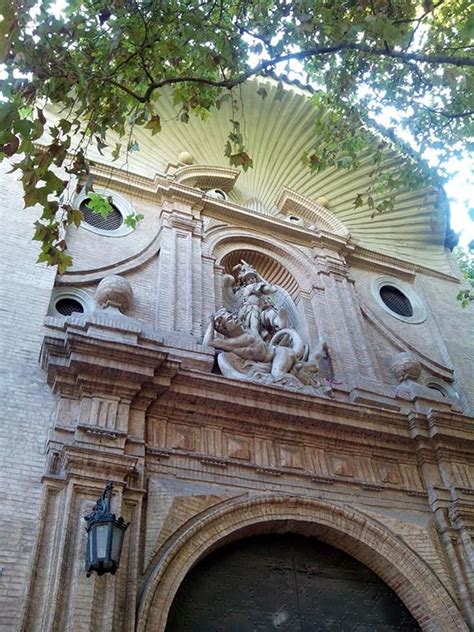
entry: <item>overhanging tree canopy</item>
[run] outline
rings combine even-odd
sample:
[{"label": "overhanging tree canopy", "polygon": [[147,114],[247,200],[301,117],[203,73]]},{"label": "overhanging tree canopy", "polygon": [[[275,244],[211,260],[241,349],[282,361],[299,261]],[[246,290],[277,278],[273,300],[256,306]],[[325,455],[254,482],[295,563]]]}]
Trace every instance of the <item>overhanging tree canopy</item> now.
[{"label": "overhanging tree canopy", "polygon": [[[384,143],[375,143],[369,130],[371,118],[386,106],[394,106],[400,115],[400,127],[411,131],[421,151],[430,147],[444,159],[466,150],[473,130],[473,68],[470,5],[466,0],[416,1],[412,0],[298,1],[178,0],[170,2],[155,0],[67,0],[61,17],[54,17],[49,0],[10,0],[0,26],[0,56],[7,72],[1,89],[6,100],[0,104],[0,157],[24,154],[16,166],[21,170],[26,205],[40,203],[43,211],[34,235],[42,244],[40,259],[63,270],[71,263],[60,229],[81,222],[81,212],[57,200],[67,184],[55,174],[55,167],[66,165],[67,172],[83,178],[87,175],[86,147],[92,141],[101,150],[107,142],[107,131],[114,130],[122,139],[114,148],[115,157],[134,149],[133,126],[139,125],[159,134],[161,126],[159,94],[170,89],[184,125],[191,115],[203,116],[229,98],[234,108],[227,141],[223,150],[231,165],[247,169],[253,166],[239,122],[239,99],[234,89],[255,74],[286,72],[292,60],[300,60],[319,109],[325,116],[314,117],[319,144],[304,156],[309,168],[318,172],[330,166],[346,169],[357,167],[361,152],[371,151],[375,167],[383,159]],[[378,188],[386,197],[376,203],[371,196],[357,195],[354,205],[372,204],[375,213],[391,209],[392,196],[400,187],[415,186],[427,176],[419,162],[410,164],[395,177],[379,178]],[[43,109],[48,102],[61,106],[61,117],[48,130],[52,140],[47,146],[37,146],[47,124]],[[107,206],[98,199],[96,211],[107,213]],[[262,100],[267,96],[263,86],[258,90]],[[79,132],[81,140],[77,146],[72,142]]]}]

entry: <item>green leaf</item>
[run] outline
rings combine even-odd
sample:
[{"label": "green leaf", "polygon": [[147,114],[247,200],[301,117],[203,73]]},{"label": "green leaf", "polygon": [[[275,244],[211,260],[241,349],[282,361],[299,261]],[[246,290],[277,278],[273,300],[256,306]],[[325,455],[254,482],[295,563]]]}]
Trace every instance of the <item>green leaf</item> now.
[{"label": "green leaf", "polygon": [[98,136],[95,137],[96,141],[96,144],[99,152],[102,156],[104,155],[102,150],[106,148],[107,146],[107,144]]},{"label": "green leaf", "polygon": [[120,143],[116,143],[115,147],[112,153],[112,158],[114,161],[118,159],[120,155],[121,148],[121,144]]},{"label": "green leaf", "polygon": [[144,215],[140,213],[136,214],[134,213],[130,213],[125,217],[124,222],[125,225],[135,229],[139,221],[141,221],[144,217]]},{"label": "green leaf", "polygon": [[78,229],[83,219],[83,214],[81,210],[77,209],[70,209],[67,214],[67,223],[75,225]]},{"label": "green leaf", "polygon": [[282,81],[278,81],[278,83],[274,98],[278,101],[284,100],[283,99],[285,95],[285,92]]},{"label": "green leaf", "polygon": [[363,206],[363,198],[362,194],[357,194],[357,195],[354,201],[354,207],[357,208]]},{"label": "green leaf", "polygon": [[97,193],[89,192],[88,197],[87,206],[90,210],[106,219],[109,215],[112,212],[113,208],[108,199],[101,195]]}]

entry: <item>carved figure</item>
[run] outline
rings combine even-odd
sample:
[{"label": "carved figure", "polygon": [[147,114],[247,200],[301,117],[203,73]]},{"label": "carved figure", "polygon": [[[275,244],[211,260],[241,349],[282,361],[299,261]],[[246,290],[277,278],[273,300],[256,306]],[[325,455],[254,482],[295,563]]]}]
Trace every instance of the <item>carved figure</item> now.
[{"label": "carved figure", "polygon": [[230,295],[230,279],[225,279],[224,286],[226,302],[232,309],[222,308],[209,317],[209,324],[202,344],[213,346],[220,351],[217,358],[219,368],[226,377],[277,385],[313,394],[331,396],[333,391],[318,380],[319,360],[323,351],[327,351],[327,344],[321,340],[311,354],[296,330],[287,326],[286,311],[276,309],[270,297],[278,290],[277,286],[267,283],[255,270],[252,266],[243,261],[236,267],[240,284]]},{"label": "carved figure", "polygon": [[239,318],[244,325],[254,333],[261,336],[265,340],[272,336],[276,331],[285,327],[287,323],[286,311],[282,309],[277,311],[271,297],[277,290],[277,286],[267,283],[251,265],[243,260],[233,269],[237,271],[239,286],[235,293],[235,297],[240,306],[238,312]]}]

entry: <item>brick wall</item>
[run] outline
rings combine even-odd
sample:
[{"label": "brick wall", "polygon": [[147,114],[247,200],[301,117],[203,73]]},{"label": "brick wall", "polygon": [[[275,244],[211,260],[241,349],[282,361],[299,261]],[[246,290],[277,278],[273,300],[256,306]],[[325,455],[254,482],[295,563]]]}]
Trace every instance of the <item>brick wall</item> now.
[{"label": "brick wall", "polygon": [[31,241],[36,216],[34,210],[22,210],[22,186],[11,176],[5,176],[8,165],[3,164],[0,181],[1,245],[1,266],[0,270],[2,325],[0,332],[0,386],[2,406],[0,429],[0,567],[4,568],[0,580],[0,630],[15,630],[19,624],[22,604],[26,588],[31,556],[37,530],[40,509],[41,481],[45,460],[45,445],[53,407],[53,397],[45,382],[44,375],[37,363],[44,331],[42,326],[55,276],[54,270],[35,264],[39,244]]}]

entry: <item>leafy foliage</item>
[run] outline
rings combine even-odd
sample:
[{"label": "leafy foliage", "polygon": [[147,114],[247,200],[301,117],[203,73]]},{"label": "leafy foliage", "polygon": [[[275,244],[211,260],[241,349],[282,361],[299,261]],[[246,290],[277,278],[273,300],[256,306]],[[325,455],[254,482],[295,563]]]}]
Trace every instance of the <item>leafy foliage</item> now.
[{"label": "leafy foliage", "polygon": [[469,282],[470,287],[459,291],[457,298],[460,301],[463,308],[468,306],[474,299],[474,254],[472,249],[466,250],[460,247],[456,247],[453,251],[453,254],[457,262],[459,267],[465,278]]},{"label": "leafy foliage", "polygon": [[[356,168],[363,152],[372,154],[374,189],[360,193],[354,201],[355,207],[366,205],[376,214],[393,208],[393,197],[401,187],[416,186],[428,176],[415,160],[395,176],[382,174],[384,143],[374,143],[369,126],[382,108],[393,107],[400,116],[400,129],[410,130],[420,149],[436,151],[441,161],[467,149],[472,132],[473,75],[471,6],[468,0],[317,0],[172,0],[65,0],[63,13],[54,16],[50,0],[5,0],[0,30],[0,59],[5,69],[1,90],[5,100],[0,103],[0,157],[21,157],[15,164],[23,181],[25,206],[39,204],[42,210],[34,238],[42,242],[40,260],[64,270],[70,262],[62,235],[67,226],[80,224],[80,212],[67,203],[70,184],[58,175],[60,166],[81,182],[88,180],[87,145],[93,141],[101,153],[106,146],[107,130],[113,130],[123,139],[111,152],[115,160],[127,152],[140,150],[131,133],[134,125],[145,126],[154,135],[160,132],[159,98],[164,89],[170,91],[184,125],[192,114],[205,118],[211,109],[230,99],[234,112],[224,153],[230,164],[246,170],[253,167],[239,123],[239,104],[232,90],[253,75],[286,73],[295,59],[301,63],[309,89],[315,92],[317,145],[303,159],[316,172],[331,166],[344,169]],[[42,109],[51,103],[59,105],[62,114],[57,124],[48,126]],[[96,211],[104,214],[107,208],[96,199]],[[267,93],[261,86],[257,93],[265,100]],[[78,133],[81,139],[79,146],[72,143]],[[284,92],[280,82],[276,98]],[[48,141],[38,144],[46,133]]]}]

